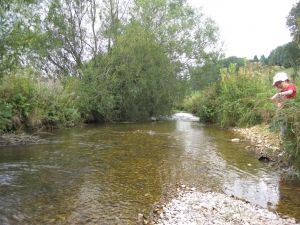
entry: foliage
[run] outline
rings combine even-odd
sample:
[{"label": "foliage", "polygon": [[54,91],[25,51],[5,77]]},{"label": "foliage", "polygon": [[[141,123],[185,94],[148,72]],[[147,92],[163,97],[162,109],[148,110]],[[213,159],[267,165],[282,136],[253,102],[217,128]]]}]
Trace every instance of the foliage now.
[{"label": "foliage", "polygon": [[300,138],[299,140],[300,134],[300,122],[299,124],[300,119],[299,112],[298,114],[300,107],[300,102],[299,98],[294,98],[296,99],[290,99],[284,102],[283,105],[277,112],[273,119],[274,122],[278,124],[278,128],[280,126],[285,126],[286,130],[284,134],[284,143],[286,151],[285,158],[288,161],[299,171],[300,169]]},{"label": "foliage", "polygon": [[201,96],[201,92],[197,91],[199,92],[196,92],[191,95],[187,98],[185,98],[182,104],[183,109],[189,112],[193,113],[197,113],[199,110],[199,106],[198,102],[200,101]]},{"label": "foliage", "polygon": [[78,84],[76,78],[71,78],[63,85],[61,82],[49,79],[45,82],[38,82],[39,86],[38,93],[38,100],[37,105],[38,107],[34,108],[31,112],[34,116],[40,120],[42,125],[52,129],[62,127],[71,127],[81,122],[80,100],[80,96],[78,96],[76,90],[79,89]]},{"label": "foliage", "polygon": [[289,14],[287,18],[286,24],[290,31],[290,33],[294,40],[297,44],[300,44],[300,2],[299,2],[294,5],[293,6],[289,13]]},{"label": "foliage", "polygon": [[1,116],[3,121],[7,121],[9,118],[13,123],[6,123],[6,127],[2,126],[2,130],[9,129],[7,130],[15,129],[19,129],[28,117],[31,109],[33,105],[33,101],[37,94],[36,90],[36,86],[32,84],[29,76],[21,76],[13,74],[9,76],[5,76],[0,87],[1,98],[2,102],[2,106],[4,109]]},{"label": "foliage", "polygon": [[244,66],[244,58],[239,58],[235,56],[231,56],[231,57],[226,58],[219,61],[219,62],[221,65],[222,66],[218,69],[225,68],[229,68],[230,64],[235,64],[236,70],[237,72],[239,69],[239,68]]},{"label": "foliage", "polygon": [[[1,65],[4,72],[1,87],[6,94],[1,101],[1,128],[9,130],[38,128],[44,125],[51,127],[68,126],[81,117],[85,120],[101,119],[108,120],[122,119],[131,120],[145,119],[151,116],[170,112],[174,104],[180,102],[184,93],[183,86],[187,84],[188,72],[198,65],[206,65],[206,69],[201,71],[201,75],[213,74],[213,63],[222,57],[222,46],[219,35],[219,30],[214,21],[204,15],[201,10],[192,7],[185,1],[157,0],[130,0],[122,2],[111,0],[98,1],[94,0],[75,1],[49,0],[42,1],[28,0],[6,0],[1,2],[1,26],[4,43],[1,47]],[[32,90],[14,88],[17,84],[23,88],[30,80]],[[34,71],[28,75],[23,75],[29,66]],[[216,79],[213,75],[211,81]],[[11,78],[6,77],[11,73]]]},{"label": "foliage", "polygon": [[155,115],[163,114],[171,111],[173,103],[180,93],[178,86],[180,84],[173,69],[170,61],[159,46],[153,41],[153,36],[142,29],[139,24],[133,24],[126,28],[124,34],[115,39],[115,43],[111,50],[111,53],[105,57],[98,57],[97,61],[93,59],[87,68],[83,71],[82,76],[85,83],[85,89],[91,96],[96,96],[92,103],[92,110],[96,110],[105,120],[136,120],[145,119]]},{"label": "foliage", "polygon": [[299,61],[298,63],[300,56],[300,50],[296,42],[291,42],[287,44],[282,46],[277,47],[276,49],[271,52],[268,58],[269,65],[274,65],[283,66],[286,68],[293,67],[295,71],[297,71],[299,67]]},{"label": "foliage", "polygon": [[0,133],[3,133],[7,128],[11,126],[11,121],[10,119],[12,115],[12,106],[4,100],[2,99],[0,99]]},{"label": "foliage", "polygon": [[191,67],[189,71],[190,76],[189,83],[192,90],[193,91],[202,90],[206,87],[220,79],[219,72],[219,71],[221,67],[221,63],[211,63],[207,62],[204,66],[200,67]]},{"label": "foliage", "polygon": [[139,21],[144,28],[154,34],[157,41],[162,47],[164,51],[172,62],[178,72],[184,74],[188,72],[189,68],[196,65],[202,66],[207,63],[210,62],[216,63],[222,56],[222,50],[223,44],[220,39],[219,29],[214,21],[210,18],[205,16],[200,9],[196,9],[188,5],[186,1],[178,1],[164,0],[160,1],[152,0],[148,1],[142,0],[137,0],[135,6],[133,7],[132,18],[135,21]]},{"label": "foliage", "polygon": [[23,55],[27,52],[30,44],[35,36],[35,29],[33,28],[37,23],[37,19],[35,15],[31,11],[34,4],[34,0],[25,0],[21,1],[17,0],[5,0],[0,2],[0,40],[1,38],[0,47],[0,79],[7,74],[11,73],[20,67],[24,63],[24,59]]},{"label": "foliage", "polygon": [[226,68],[221,69],[221,80],[205,89],[201,94],[201,97],[198,103],[199,105],[199,111],[197,112],[201,119],[203,121],[216,123],[223,127],[236,126],[249,126],[254,125],[263,121],[266,122],[270,121],[273,113],[276,109],[274,105],[270,103],[269,98],[272,95],[270,87],[272,83],[272,76],[274,72],[279,70],[279,68],[270,68],[263,66],[259,63],[254,63],[247,65],[247,60],[245,60],[245,66],[241,68],[236,72],[235,64],[231,64],[228,69]]},{"label": "foliage", "polygon": [[25,130],[27,131],[36,130],[43,126],[51,128],[74,126],[75,124],[80,122],[81,115],[79,111],[81,105],[79,104],[78,99],[74,91],[76,82],[68,82],[64,86],[58,82],[51,80],[45,82],[34,78],[30,73],[27,74],[14,74],[4,77],[0,86],[1,99],[0,104],[1,111],[0,116],[0,132],[12,132],[16,130]]}]

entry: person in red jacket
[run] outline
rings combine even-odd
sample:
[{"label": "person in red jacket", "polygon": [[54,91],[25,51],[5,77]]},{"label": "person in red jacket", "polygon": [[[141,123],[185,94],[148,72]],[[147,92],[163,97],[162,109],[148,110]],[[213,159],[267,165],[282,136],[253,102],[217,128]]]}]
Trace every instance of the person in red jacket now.
[{"label": "person in red jacket", "polygon": [[[282,72],[280,72],[276,74],[273,79],[273,86],[277,87],[279,89],[278,93],[277,93],[270,98],[271,102],[272,101],[277,98],[278,100],[278,104],[277,102],[279,109],[282,105],[282,104],[281,100],[285,99],[289,99],[294,98],[297,96],[297,93],[295,85],[291,83],[286,73]],[[286,127],[281,121],[281,128],[280,126],[281,135],[284,135],[286,132]]]},{"label": "person in red jacket", "polygon": [[276,74],[273,79],[273,86],[277,87],[279,90],[279,92],[272,96],[270,100],[272,101],[277,98],[278,98],[278,107],[281,107],[281,99],[286,99],[295,98],[297,95],[297,93],[295,85],[291,83],[286,73],[282,72],[280,72]]}]

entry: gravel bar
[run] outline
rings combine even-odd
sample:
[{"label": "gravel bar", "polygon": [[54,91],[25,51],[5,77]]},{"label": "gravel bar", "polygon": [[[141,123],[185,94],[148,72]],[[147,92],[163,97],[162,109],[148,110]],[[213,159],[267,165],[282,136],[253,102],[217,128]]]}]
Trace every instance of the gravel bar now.
[{"label": "gravel bar", "polygon": [[156,215],[151,223],[151,224],[164,225],[214,225],[216,224],[225,225],[287,225],[298,224],[295,219],[287,216],[280,215],[275,212],[269,210],[258,205],[255,205],[237,198],[237,197],[211,191],[203,192],[198,191],[194,188],[184,188],[186,187],[178,189],[178,197],[171,200],[167,203],[158,206],[153,210]]}]

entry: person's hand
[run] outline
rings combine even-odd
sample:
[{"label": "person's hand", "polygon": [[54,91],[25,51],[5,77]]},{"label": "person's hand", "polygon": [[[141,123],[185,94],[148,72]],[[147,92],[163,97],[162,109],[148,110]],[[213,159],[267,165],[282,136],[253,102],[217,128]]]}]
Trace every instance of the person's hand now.
[{"label": "person's hand", "polygon": [[278,93],[277,93],[271,97],[270,100],[272,101],[278,97]]}]

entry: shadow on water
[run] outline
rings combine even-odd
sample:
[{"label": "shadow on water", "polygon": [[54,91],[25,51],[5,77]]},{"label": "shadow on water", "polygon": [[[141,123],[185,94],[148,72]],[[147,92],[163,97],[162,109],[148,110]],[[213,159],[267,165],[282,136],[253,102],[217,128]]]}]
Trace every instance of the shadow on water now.
[{"label": "shadow on water", "polygon": [[299,184],[288,186],[279,185],[279,178],[277,173],[266,164],[260,163],[252,152],[244,150],[247,143],[232,143],[227,140],[234,138],[232,133],[220,130],[216,127],[203,125],[197,121],[165,121],[150,123],[141,123],[91,124],[81,128],[66,130],[54,131],[51,135],[44,137],[49,140],[49,144],[7,147],[0,147],[1,154],[0,163],[0,224],[7,224],[110,224],[134,224],[138,213],[149,214],[153,204],[161,199],[164,185],[182,183],[204,189],[222,190],[256,204],[278,210],[288,214],[284,209],[287,205],[291,211],[299,210]]}]

